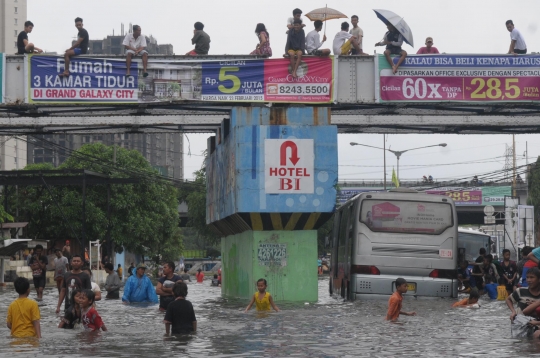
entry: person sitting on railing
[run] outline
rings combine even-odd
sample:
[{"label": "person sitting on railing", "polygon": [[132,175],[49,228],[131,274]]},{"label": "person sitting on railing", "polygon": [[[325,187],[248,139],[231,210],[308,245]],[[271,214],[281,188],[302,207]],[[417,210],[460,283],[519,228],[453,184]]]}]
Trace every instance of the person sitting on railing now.
[{"label": "person sitting on railing", "polygon": [[429,174],[428,181],[429,183],[433,183],[434,181],[432,176],[430,175]]},{"label": "person sitting on railing", "polygon": [[305,51],[305,34],[302,28],[302,21],[296,17],[294,20],[294,28],[289,31],[286,44],[286,51],[290,58],[290,72],[293,78],[297,78],[297,70],[301,62],[301,58]]},{"label": "person sitting on railing", "polygon": [[26,21],[24,25],[24,30],[20,32],[17,38],[17,48],[18,50],[17,54],[22,55],[26,53],[41,53],[44,51],[28,41],[28,33],[32,32],[34,25],[31,21]]},{"label": "person sitting on railing", "polygon": [[270,46],[269,37],[268,31],[263,23],[258,23],[256,27],[255,32],[259,39],[259,43],[254,51],[249,54],[254,55],[263,55],[271,57],[272,55],[272,50]]},{"label": "person sitting on railing", "polygon": [[426,46],[425,47],[421,47],[417,52],[417,54],[439,54],[439,52],[437,48],[433,46],[433,38],[431,37],[427,37],[425,43]]},{"label": "person sitting on railing", "polygon": [[428,183],[428,178],[424,175],[422,178],[422,183]]},{"label": "person sitting on railing", "polygon": [[358,44],[358,39],[347,31],[349,31],[349,26],[348,22],[343,22],[341,25],[341,31],[336,34],[333,43],[333,47],[334,55],[343,56],[350,55],[353,48],[356,50],[356,53],[363,53]]},{"label": "person sitting on railing", "polygon": [[210,41],[211,43],[210,37],[207,33],[203,31],[204,27],[204,24],[200,22],[196,22],[194,25],[194,35],[191,41],[196,47],[185,55],[192,56],[203,55],[207,55],[209,51],[210,45]]},{"label": "person sitting on railing", "polygon": [[[405,59],[407,55],[406,51],[402,50],[402,46],[404,39],[403,35],[391,24],[387,22],[387,27],[389,31],[386,33],[383,40],[375,44],[375,46],[382,46],[386,45],[386,49],[384,52],[387,61],[391,67],[394,74],[396,74],[399,67]],[[394,64],[391,55],[399,55],[400,59],[398,60],[397,64]]]},{"label": "person sitting on railing", "polygon": [[321,43],[319,32],[322,30],[323,24],[322,20],[315,20],[314,25],[315,29],[310,32],[306,35],[306,50],[309,55],[320,56],[327,56],[331,53],[330,49],[319,49],[326,40],[326,35],[323,36],[323,39]]},{"label": "person sitting on railing", "polygon": [[127,66],[126,76],[130,76],[132,57],[137,56],[141,56],[143,65],[143,77],[148,77],[147,69],[148,57],[148,53],[146,50],[147,45],[145,36],[141,35],[141,27],[138,25],[132,25],[133,32],[126,35],[123,41],[124,46],[126,51],[126,68]]},{"label": "person sitting on railing", "polygon": [[475,175],[472,180],[471,183],[476,185],[477,183],[478,185],[478,177]]},{"label": "person sitting on railing", "polygon": [[523,37],[518,29],[515,28],[512,20],[508,20],[506,23],[507,30],[510,32],[511,42],[508,54],[515,54],[513,55],[522,54],[527,54],[527,47]]},{"label": "person sitting on railing", "polygon": [[523,184],[524,182],[519,173],[516,178],[516,182],[519,184]]}]

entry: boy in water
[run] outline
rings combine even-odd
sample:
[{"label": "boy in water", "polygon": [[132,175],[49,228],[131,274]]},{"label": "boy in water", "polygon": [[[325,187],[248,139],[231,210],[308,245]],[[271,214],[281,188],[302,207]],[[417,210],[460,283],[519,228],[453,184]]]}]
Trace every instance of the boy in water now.
[{"label": "boy in water", "polygon": [[40,321],[40,311],[36,301],[29,299],[28,297],[30,293],[30,285],[28,279],[19,276],[14,283],[15,290],[19,295],[18,299],[12,302],[8,309],[7,318],[7,326],[11,331],[11,335],[14,337],[34,337],[41,338]]},{"label": "boy in water", "polygon": [[186,298],[188,291],[187,285],[182,281],[175,283],[173,290],[175,300],[168,305],[164,319],[166,331],[166,336],[170,335],[172,325],[172,334],[179,334],[195,332],[197,329],[197,322],[192,304]]},{"label": "boy in water", "polygon": [[479,299],[479,295],[478,290],[474,289],[470,292],[469,298],[465,298],[453,304],[452,307],[471,307],[476,304],[477,304]]},{"label": "boy in water", "polygon": [[389,304],[388,311],[386,316],[386,320],[393,321],[397,321],[399,315],[416,316],[416,312],[406,312],[401,310],[402,308],[403,294],[408,291],[408,286],[406,280],[403,278],[397,278],[395,282],[396,290],[391,296],[389,300]]},{"label": "boy in water", "polygon": [[82,291],[79,299],[79,303],[81,311],[81,318],[85,330],[94,331],[98,330],[107,331],[107,329],[102,320],[100,316],[96,310],[93,306],[95,301],[95,293],[90,289],[86,289]]}]

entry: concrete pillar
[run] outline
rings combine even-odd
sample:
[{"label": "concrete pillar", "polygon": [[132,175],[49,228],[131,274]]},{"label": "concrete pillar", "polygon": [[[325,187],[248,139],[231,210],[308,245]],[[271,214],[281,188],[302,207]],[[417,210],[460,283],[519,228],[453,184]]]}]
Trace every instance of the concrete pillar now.
[{"label": "concrete pillar", "polygon": [[335,207],[338,168],[337,157],[337,127],[330,124],[330,108],[312,107],[234,107],[229,120],[224,120],[215,137],[209,138],[207,164],[207,223],[222,234],[222,294],[227,297],[250,298],[256,290],[256,281],[260,278],[267,278],[269,291],[277,301],[317,301],[317,229],[330,218]]}]

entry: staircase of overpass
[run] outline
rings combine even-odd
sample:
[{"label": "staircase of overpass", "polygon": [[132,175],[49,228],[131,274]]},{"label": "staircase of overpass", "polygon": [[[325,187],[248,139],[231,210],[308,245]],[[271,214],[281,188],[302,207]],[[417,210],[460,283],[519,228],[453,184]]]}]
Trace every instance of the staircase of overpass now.
[{"label": "staircase of overpass", "polygon": [[[332,59],[332,99],[327,103],[280,103],[269,101],[216,100],[196,98],[156,99],[131,103],[114,103],[54,101],[50,102],[36,100],[34,91],[40,78],[33,75],[52,65],[40,65],[26,56],[8,56],[4,57],[3,76],[3,103],[0,107],[0,125],[4,134],[46,133],[133,132],[201,132],[216,133],[223,119],[229,119],[232,106],[258,106],[277,107],[302,106],[331,107],[331,124],[338,126],[338,133],[459,133],[464,134],[495,133],[539,133],[540,129],[537,118],[540,108],[538,104],[540,84],[536,73],[540,56],[521,56],[516,60],[513,56],[471,55],[409,56],[397,75],[390,77],[379,55],[340,57]],[[190,81],[205,75],[205,66],[215,64],[223,83],[237,76],[226,70],[240,63],[251,64],[255,61],[285,61],[243,55],[225,56],[208,56],[193,58],[182,56],[156,56],[150,58],[150,81],[154,92],[163,87],[168,92],[198,91],[197,85],[185,86]],[[192,77],[179,79],[180,89],[174,87],[166,76],[178,62],[191,71]],[[123,56],[99,56],[100,60],[123,63]],[[96,58],[82,56],[75,59],[83,64]],[[139,85],[140,96],[145,96],[148,91]],[[306,61],[318,61],[307,56]],[[456,93],[463,98],[456,98]]]}]

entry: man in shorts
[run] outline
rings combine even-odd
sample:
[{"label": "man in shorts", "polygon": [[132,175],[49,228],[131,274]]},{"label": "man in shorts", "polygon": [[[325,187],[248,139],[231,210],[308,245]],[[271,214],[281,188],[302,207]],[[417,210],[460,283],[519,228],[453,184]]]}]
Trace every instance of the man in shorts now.
[{"label": "man in shorts", "polygon": [[32,271],[34,287],[37,293],[37,301],[42,301],[43,294],[43,290],[46,284],[46,267],[48,264],[48,259],[46,255],[42,255],[43,250],[43,246],[38,244],[35,248],[33,254],[28,261],[28,265],[29,265]]},{"label": "man in shorts", "polygon": [[286,53],[290,58],[290,64],[291,74],[293,78],[297,78],[297,74],[296,72],[300,64],[302,56],[305,51],[305,43],[306,43],[304,30],[302,28],[302,21],[299,19],[294,19],[294,28],[289,31],[287,40],[286,45]]},{"label": "man in shorts", "polygon": [[34,46],[34,44],[28,41],[28,33],[32,32],[34,25],[31,21],[26,21],[24,25],[24,30],[20,32],[17,38],[17,47],[18,51],[17,54],[22,55],[26,53],[42,53],[42,50]]},{"label": "man in shorts", "polygon": [[67,271],[69,271],[69,263],[67,258],[62,254],[62,250],[58,249],[55,249],[55,253],[56,257],[54,260],[55,269],[55,273],[54,280],[56,281],[57,285],[58,292],[60,293],[62,287],[63,281],[64,276]]},{"label": "man in shorts", "polygon": [[133,25],[133,32],[126,35],[123,44],[126,50],[126,68],[127,66],[126,76],[130,76],[132,56],[141,56],[143,65],[143,77],[148,77],[147,69],[148,57],[148,53],[146,50],[147,45],[145,36],[141,35],[141,27],[138,25]]},{"label": "man in shorts", "polygon": [[83,19],[78,16],[75,20],[75,27],[79,30],[78,35],[77,41],[68,49],[65,52],[64,58],[65,62],[65,68],[63,73],[58,76],[70,76],[69,67],[71,57],[72,57],[87,53],[89,40],[89,35],[86,29],[83,28]]}]

